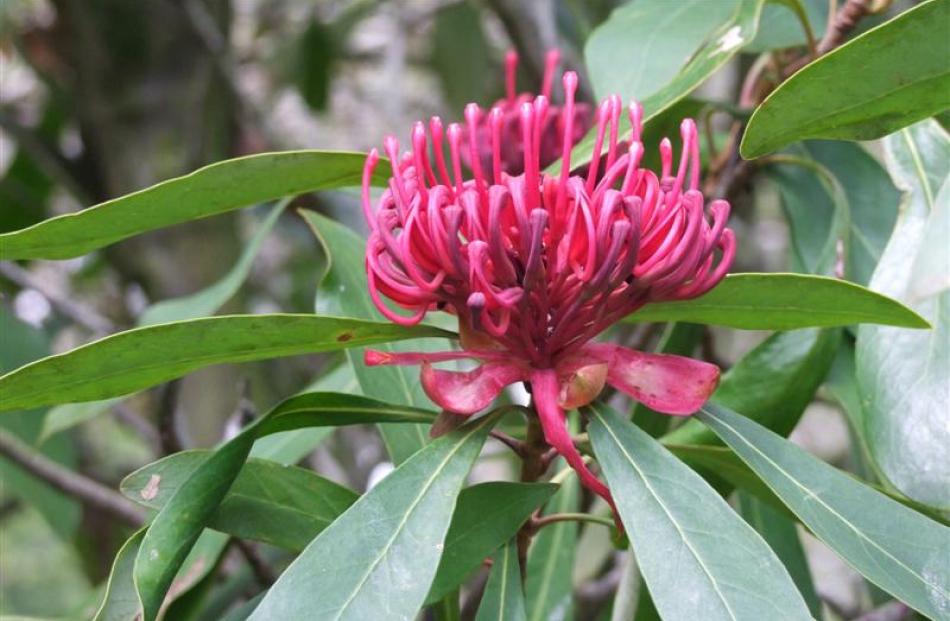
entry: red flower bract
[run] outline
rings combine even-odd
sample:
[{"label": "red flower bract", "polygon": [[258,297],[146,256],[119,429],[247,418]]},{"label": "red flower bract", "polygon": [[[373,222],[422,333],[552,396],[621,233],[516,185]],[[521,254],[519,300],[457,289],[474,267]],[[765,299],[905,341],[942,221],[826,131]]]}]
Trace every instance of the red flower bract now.
[{"label": "red flower bract", "polygon": [[[586,486],[610,501],[606,487],[589,471],[566,430],[563,410],[590,403],[607,383],[658,411],[684,416],[697,410],[717,386],[719,371],[714,365],[677,356],[649,354],[591,340],[601,331],[650,302],[687,299],[701,295],[722,280],[734,257],[735,239],[726,225],[729,203],[718,199],[707,205],[699,189],[700,163],[696,124],[687,118],[681,125],[683,147],[674,175],[672,146],[667,139],[660,144],[662,167],[659,175],[639,167],[644,148],[640,140],[642,110],[637,103],[628,108],[632,131],[627,144],[619,142],[620,98],[612,95],[598,107],[595,149],[584,174],[570,174],[570,150],[578,138],[577,76],[569,71],[563,77],[565,104],[553,115],[546,95],[509,97],[485,115],[474,103],[465,108],[465,126],[450,124],[444,134],[439,118],[413,126],[411,150],[400,154],[395,137],[383,142],[393,170],[388,186],[374,207],[368,186],[379,157],[374,149],[364,169],[363,207],[370,230],[366,256],[369,290],[374,303],[387,318],[402,325],[418,324],[431,309],[457,314],[464,351],[423,354],[366,353],[366,364],[422,364],[422,384],[431,399],[445,410],[467,416],[488,406],[507,384],[528,381],[547,442],[568,460]],[[542,172],[547,141],[558,140],[563,163],[557,176]],[[431,364],[463,357],[483,362],[475,370],[463,373],[436,369]],[[463,177],[462,162],[471,163],[472,177]],[[511,163],[511,153],[520,154],[520,166]],[[444,159],[444,138],[448,141],[449,162]],[[386,297],[409,314],[388,306]]]}]

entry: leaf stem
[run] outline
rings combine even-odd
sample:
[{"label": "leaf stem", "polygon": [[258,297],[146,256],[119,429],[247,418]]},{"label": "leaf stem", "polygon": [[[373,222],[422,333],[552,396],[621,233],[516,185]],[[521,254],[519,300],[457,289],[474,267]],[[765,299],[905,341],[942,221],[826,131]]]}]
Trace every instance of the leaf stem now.
[{"label": "leaf stem", "polygon": [[585,513],[555,513],[536,518],[531,522],[533,529],[538,530],[550,524],[560,522],[569,521],[586,522],[603,525],[609,528],[613,528],[615,523],[611,519]]}]

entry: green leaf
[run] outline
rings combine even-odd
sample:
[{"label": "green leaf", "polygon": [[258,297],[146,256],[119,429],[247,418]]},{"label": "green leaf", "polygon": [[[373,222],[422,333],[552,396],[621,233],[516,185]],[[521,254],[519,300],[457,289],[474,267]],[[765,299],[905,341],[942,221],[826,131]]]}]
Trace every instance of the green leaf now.
[{"label": "green leaf", "polygon": [[[552,621],[573,618],[573,586],[572,581],[578,529],[576,521],[556,522],[542,529],[534,538],[528,554],[525,587],[526,606],[529,621]],[[580,487],[575,476],[569,474],[567,479],[545,508],[544,514],[577,512],[580,504]]]},{"label": "green leaf", "polygon": [[0,377],[0,411],[32,407],[47,404],[100,399],[131,393],[184,375],[194,370],[215,364],[245,362],[287,356],[336,350],[363,345],[424,336],[447,335],[444,331],[427,327],[406,328],[392,324],[312,315],[274,314],[221,316],[143,327],[112,335],[64,353],[39,360]]},{"label": "green leaf", "polygon": [[[252,458],[246,462],[207,527],[241,538],[261,541],[296,552],[304,549],[309,542],[358,498],[355,492],[305,469]],[[174,454],[141,468],[124,479],[120,489],[127,497],[152,509],[160,510],[187,480],[213,453],[208,450],[192,450]]]},{"label": "green leaf", "polygon": [[[369,296],[365,268],[365,240],[343,225],[312,211],[300,211],[302,215],[319,241],[327,257],[328,268],[317,293],[316,312],[323,314],[336,314],[371,320],[383,320]],[[427,407],[433,407],[420,384],[417,367],[392,366],[367,367],[363,364],[362,350],[351,350],[346,354],[364,394],[387,402]],[[389,453],[395,463],[399,464],[427,443],[428,438],[425,428],[402,425],[396,428],[383,425],[380,430]],[[422,342],[416,341],[403,347],[396,345],[387,345],[376,348],[385,351],[418,351],[451,349],[444,340],[427,340]]]},{"label": "green leaf", "polygon": [[739,149],[744,158],[755,158],[777,150],[795,141],[810,138],[865,140],[878,138],[950,107],[950,54],[944,42],[946,25],[950,19],[950,4],[942,0],[929,0],[856,38],[805,67],[783,83],[757,108],[750,120]]},{"label": "green leaf", "polygon": [[[710,3],[699,0],[679,0],[674,4],[667,0],[639,0],[615,10],[611,17],[592,33],[585,47],[585,61],[598,96],[616,92],[626,100],[638,98],[644,107],[644,123],[649,121],[687,95],[724,64],[755,37],[763,0],[726,0]],[[572,168],[588,162],[592,153],[596,130],[592,129],[573,149],[571,157]],[[623,114],[620,130],[622,136],[630,130],[628,118]],[[560,164],[555,162],[548,171],[559,170]]]},{"label": "green leaf", "polygon": [[594,449],[612,491],[642,572],[658,611],[666,620],[719,619],[811,619],[809,611],[785,569],[766,544],[705,481],[646,434],[605,406],[596,405],[588,409],[592,418],[589,430]]},{"label": "green leaf", "polygon": [[858,323],[873,323],[915,328],[928,328],[929,324],[916,313],[899,302],[849,282],[820,276],[781,273],[761,274],[730,274],[716,287],[704,296],[684,301],[653,303],[629,316],[625,321],[683,321],[745,329],[772,330],[789,330],[798,328],[843,326]]},{"label": "green leaf", "polygon": [[315,539],[278,579],[252,615],[250,619],[369,619],[382,615],[394,618],[413,618],[422,606],[438,564],[458,493],[495,419],[488,417],[471,423],[432,442],[407,460],[375,487],[363,496]]},{"label": "green leaf", "polygon": [[806,18],[816,37],[822,37],[828,18],[828,2],[824,0],[772,0],[767,2],[763,9],[756,38],[745,48],[746,52],[760,53],[771,50],[802,46],[808,42],[800,17]]},{"label": "green leaf", "polygon": [[[950,460],[946,459],[950,436],[947,411],[950,368],[950,290],[932,287],[923,294],[914,285],[922,280],[934,282],[946,276],[947,264],[930,263],[920,257],[946,246],[950,228],[946,205],[950,200],[950,136],[932,120],[903,130],[884,141],[887,164],[896,184],[906,193],[894,232],[872,277],[871,287],[906,303],[935,326],[933,331],[923,333],[861,325],[856,336],[856,375],[860,402],[863,408],[863,430],[871,455],[886,480],[908,497],[940,509],[950,509]],[[930,237],[941,240],[936,246],[927,242]]]},{"label": "green leaf", "polygon": [[492,569],[476,615],[476,621],[525,621],[526,617],[524,596],[522,589],[520,571],[518,560],[517,545],[513,542],[504,547],[494,555]]},{"label": "green leaf", "polygon": [[697,416],[709,426],[749,464],[814,534],[872,582],[932,619],[950,619],[950,529],[937,523],[885,496],[812,456],[800,448],[736,413],[716,405],[706,405]]},{"label": "green leaf", "polygon": [[113,560],[113,565],[107,583],[103,600],[95,616],[93,621],[129,621],[136,618],[140,611],[140,605],[133,581],[133,568],[135,559],[146,530],[143,528],[131,536],[121,547]]},{"label": "green leaf", "polygon": [[[3,492],[35,507],[56,533],[66,542],[74,537],[82,519],[82,507],[78,501],[4,457],[0,457],[0,480]],[[49,341],[44,332],[19,320],[6,305],[0,305],[0,374],[49,354]],[[70,438],[64,436],[47,440],[42,435],[43,411],[36,409],[25,409],[0,416],[0,429],[10,434],[43,455],[69,468],[76,468],[77,456]]]},{"label": "green leaf", "polygon": [[308,393],[284,401],[209,456],[183,481],[155,518],[145,536],[135,564],[135,581],[143,608],[143,618],[147,621],[154,619],[176,572],[203,528],[210,522],[245,462],[255,440],[265,435],[311,425],[330,425],[375,422],[381,419],[414,422],[432,419],[431,413],[404,407],[390,407],[365,397],[344,394]]},{"label": "green leaf", "polygon": [[480,566],[484,559],[513,537],[532,512],[551,497],[558,489],[558,485],[546,483],[489,482],[465,488],[460,495],[445,542],[445,546],[436,574],[425,603],[434,603],[462,584],[468,576]]},{"label": "green leaf", "polygon": [[822,604],[817,594],[795,521],[791,520],[787,515],[746,492],[738,491],[737,496],[741,515],[761,536],[778,557],[788,571],[798,590],[802,595],[811,614],[814,619],[822,619]]},{"label": "green leaf", "polygon": [[[264,240],[290,200],[286,199],[277,203],[261,224],[253,237],[245,247],[238,261],[224,277],[210,286],[193,294],[156,303],[145,310],[138,319],[137,325],[142,326],[196,318],[213,315],[237,292],[249,273],[252,264]],[[45,439],[90,420],[108,411],[115,405],[121,402],[121,398],[60,405],[51,409],[44,418],[41,438]]]},{"label": "green leaf", "polygon": [[[829,370],[840,342],[840,330],[805,329],[774,334],[744,356],[723,375],[719,386],[713,396],[712,401],[744,413],[761,424],[784,436],[792,431]],[[664,442],[676,444],[708,444],[716,441],[716,435],[698,421],[690,420],[664,437]]]},{"label": "green leaf", "polygon": [[[27,228],[0,235],[0,259],[65,259],[79,256],[137,234],[287,196],[324,189],[360,185],[365,155],[360,153],[307,150],[258,154],[215,163],[187,175],[162,182],[152,187],[93,206],[78,212],[52,218]],[[381,174],[373,178],[375,184],[384,184],[386,176]]]}]

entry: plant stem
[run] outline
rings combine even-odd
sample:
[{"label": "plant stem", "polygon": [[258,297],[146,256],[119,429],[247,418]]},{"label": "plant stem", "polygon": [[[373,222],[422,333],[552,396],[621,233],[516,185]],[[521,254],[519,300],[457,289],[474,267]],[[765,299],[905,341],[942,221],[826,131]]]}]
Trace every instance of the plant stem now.
[{"label": "plant stem", "polygon": [[[545,472],[544,455],[547,448],[540,423],[536,415],[527,415],[527,423],[526,436],[522,446],[523,450],[521,475],[520,480],[524,482],[535,482]],[[530,519],[522,526],[517,535],[518,558],[523,581],[526,575],[528,547],[535,531],[533,523]]]},{"label": "plant stem", "polygon": [[584,513],[556,513],[533,519],[532,524],[535,530],[542,528],[550,524],[559,522],[568,521],[588,522],[602,525],[610,528],[614,527],[614,522],[610,519]]},{"label": "plant stem", "polygon": [[0,432],[0,454],[18,465],[31,474],[45,481],[55,488],[88,504],[102,510],[135,527],[141,526],[146,514],[134,503],[110,488],[92,479],[77,473],[42,455],[9,433]]}]

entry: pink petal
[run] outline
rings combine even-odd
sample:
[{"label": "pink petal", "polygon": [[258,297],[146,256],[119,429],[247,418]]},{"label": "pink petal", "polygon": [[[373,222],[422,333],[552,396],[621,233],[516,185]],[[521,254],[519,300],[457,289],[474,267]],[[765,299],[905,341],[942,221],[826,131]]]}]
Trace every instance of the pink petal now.
[{"label": "pink petal", "polygon": [[445,410],[459,414],[469,415],[484,409],[496,398],[503,388],[513,383],[524,379],[525,373],[523,369],[512,364],[491,362],[484,364],[470,372],[459,372],[435,369],[427,361],[422,365],[421,380],[425,392],[434,402]]},{"label": "pink petal", "polygon": [[558,404],[559,384],[557,374],[553,369],[532,370],[530,378],[533,399],[547,443],[559,453],[577,473],[580,480],[583,485],[602,497],[614,508],[613,500],[608,489],[588,468],[573,442],[567,429],[564,412]]},{"label": "pink petal", "polygon": [[717,387],[720,373],[718,367],[712,364],[676,355],[644,353],[615,345],[598,343],[590,345],[585,350],[608,363],[608,383],[656,411],[674,415],[688,415],[697,411],[708,399]]}]

